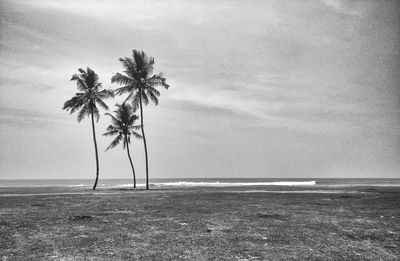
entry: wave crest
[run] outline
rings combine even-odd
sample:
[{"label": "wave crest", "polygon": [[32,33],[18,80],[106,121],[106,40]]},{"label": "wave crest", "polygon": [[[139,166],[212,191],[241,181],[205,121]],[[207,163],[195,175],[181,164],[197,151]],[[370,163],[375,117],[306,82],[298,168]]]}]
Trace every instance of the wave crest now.
[{"label": "wave crest", "polygon": [[240,182],[242,183],[236,182],[195,182],[177,181],[179,182],[157,183],[153,184],[156,186],[169,187],[221,187],[244,186],[310,186],[315,185],[318,183],[315,181],[287,181],[265,182]]}]

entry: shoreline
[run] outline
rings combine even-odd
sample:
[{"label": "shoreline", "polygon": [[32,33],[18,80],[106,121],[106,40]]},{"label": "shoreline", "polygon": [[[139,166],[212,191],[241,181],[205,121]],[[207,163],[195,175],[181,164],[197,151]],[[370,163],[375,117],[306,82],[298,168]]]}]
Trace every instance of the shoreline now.
[{"label": "shoreline", "polygon": [[[236,190],[228,191],[215,191],[215,193],[269,193],[292,194],[306,194],[304,193],[311,194],[340,194],[344,193],[346,194],[369,193],[378,193],[376,192],[365,192],[355,191],[333,190],[274,190]],[[86,192],[69,192],[47,193],[23,193],[1,194],[0,192],[0,197],[10,197],[31,196],[41,196],[76,195],[122,195],[128,192],[92,192],[88,191]],[[139,190],[131,190],[132,194],[133,193]],[[152,191],[148,193],[155,192],[153,189]],[[163,192],[167,192],[164,189]],[[212,191],[208,193],[213,193]]]},{"label": "shoreline", "polygon": [[41,195],[86,194],[84,195],[91,194],[114,194],[133,193],[146,192],[150,193],[155,192],[186,192],[202,190],[203,191],[216,192],[214,191],[230,193],[234,191],[239,192],[243,192],[254,193],[258,192],[269,193],[362,193],[372,193],[391,192],[393,193],[400,192],[400,185],[397,184],[393,185],[382,184],[374,185],[366,185],[362,184],[350,185],[345,184],[343,185],[313,185],[289,186],[277,185],[239,186],[166,186],[162,187],[156,186],[150,186],[150,190],[145,190],[144,187],[135,188],[126,186],[121,187],[117,186],[100,187],[93,191],[90,186],[49,186],[7,187],[0,187],[0,196],[12,196],[29,194],[30,195]]}]

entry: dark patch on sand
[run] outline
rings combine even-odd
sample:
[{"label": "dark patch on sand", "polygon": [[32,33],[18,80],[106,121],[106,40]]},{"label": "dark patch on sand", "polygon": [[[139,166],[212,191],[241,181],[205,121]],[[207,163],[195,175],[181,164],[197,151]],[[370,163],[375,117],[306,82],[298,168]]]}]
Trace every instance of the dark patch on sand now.
[{"label": "dark patch on sand", "polygon": [[257,215],[259,218],[274,219],[281,220],[285,220],[289,219],[287,217],[280,214],[276,214],[275,212],[275,214],[265,213],[260,213]]},{"label": "dark patch on sand", "polygon": [[93,217],[89,215],[75,215],[77,216],[72,216],[71,219],[73,221],[86,221],[92,219]]}]

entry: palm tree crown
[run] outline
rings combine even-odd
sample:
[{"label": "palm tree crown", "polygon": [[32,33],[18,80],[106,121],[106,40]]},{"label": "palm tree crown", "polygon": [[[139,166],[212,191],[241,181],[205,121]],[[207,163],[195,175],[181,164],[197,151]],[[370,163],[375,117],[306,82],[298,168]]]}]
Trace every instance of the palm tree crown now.
[{"label": "palm tree crown", "polygon": [[98,75],[91,69],[87,67],[86,71],[80,67],[78,70],[81,74],[75,74],[72,76],[71,81],[76,81],[77,87],[80,92],[76,93],[76,95],[69,100],[64,103],[63,109],[69,111],[71,114],[78,110],[79,110],[77,118],[79,122],[86,116],[94,115],[98,121],[100,116],[99,111],[96,105],[97,104],[106,110],[108,110],[108,107],[103,100],[104,99],[109,97],[113,97],[113,92],[110,90],[100,90],[102,86],[100,82],[98,82]]},{"label": "palm tree crown", "polygon": [[108,136],[112,136],[116,135],[118,136],[114,139],[106,150],[113,148],[119,144],[122,139],[123,141],[123,148],[126,148],[130,142],[130,136],[132,135],[140,139],[142,136],[135,131],[136,130],[140,129],[140,125],[134,125],[135,122],[139,117],[135,115],[130,105],[124,102],[122,105],[115,104],[119,108],[115,111],[115,116],[109,113],[105,113],[111,117],[112,125],[107,126],[107,132],[102,135]]},{"label": "palm tree crown", "polygon": [[134,111],[129,104],[125,103],[121,105],[116,105],[118,109],[115,112],[115,116],[108,113],[106,114],[111,117],[112,125],[108,125],[107,132],[102,135],[108,136],[112,136],[116,135],[118,136],[114,139],[106,150],[113,148],[119,144],[122,139],[123,141],[123,149],[127,148],[127,153],[130,163],[132,170],[134,184],[134,188],[136,188],[136,177],[133,163],[130,154],[129,146],[131,134],[137,138],[143,137],[134,131],[140,129],[142,125],[133,125],[138,118],[138,116],[134,114]]},{"label": "palm tree crown", "polygon": [[125,69],[124,74],[117,73],[112,77],[111,82],[115,82],[123,86],[115,90],[115,93],[119,95],[126,93],[130,93],[129,94],[125,101],[131,100],[135,110],[138,106],[141,98],[143,103],[147,105],[151,99],[157,106],[158,102],[158,98],[161,94],[155,87],[161,86],[168,89],[169,85],[166,83],[166,79],[164,78],[162,73],[157,74],[153,74],[154,57],[148,57],[143,51],[133,50],[132,58],[120,58],[119,60],[123,65]]}]

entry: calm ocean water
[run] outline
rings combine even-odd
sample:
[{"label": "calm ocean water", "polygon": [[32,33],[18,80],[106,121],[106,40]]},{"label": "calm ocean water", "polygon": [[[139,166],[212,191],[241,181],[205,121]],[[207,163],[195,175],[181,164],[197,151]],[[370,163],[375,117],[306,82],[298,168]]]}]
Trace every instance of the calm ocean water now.
[{"label": "calm ocean water", "polygon": [[[257,178],[247,179],[225,178],[175,178],[173,179],[169,178],[157,179],[150,179],[150,185],[154,187],[182,187],[205,186],[216,187],[239,186],[326,186],[354,186],[361,185],[384,186],[400,186],[400,179],[387,178],[371,179],[356,179],[352,178],[348,179],[339,178],[331,179],[301,178],[286,178],[282,179],[272,178]],[[0,179],[0,187],[87,187],[93,186],[94,179],[20,179],[10,180]],[[132,179],[99,179],[98,187],[131,187],[133,182]],[[138,186],[144,186],[145,180],[143,179],[138,179],[137,182]]]}]

